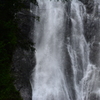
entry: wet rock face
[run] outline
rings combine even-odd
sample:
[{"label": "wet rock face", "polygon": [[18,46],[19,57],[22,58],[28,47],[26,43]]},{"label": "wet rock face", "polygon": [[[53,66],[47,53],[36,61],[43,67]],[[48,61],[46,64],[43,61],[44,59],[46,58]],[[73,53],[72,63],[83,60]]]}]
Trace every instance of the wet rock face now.
[{"label": "wet rock face", "polygon": [[90,96],[90,100],[99,100],[99,96],[94,93],[93,92]]},{"label": "wet rock face", "polygon": [[[99,45],[100,41],[100,34],[99,36],[100,28],[100,11],[99,13],[100,9],[99,11],[100,7],[99,9],[100,5],[98,3],[97,1],[93,7],[93,11],[91,13],[87,13],[87,14],[84,20],[84,33],[86,40],[90,45],[91,50],[90,51],[90,59],[93,64],[97,66],[99,66],[100,64],[99,65],[100,59],[98,59],[99,57],[98,58],[99,54],[98,56],[99,52],[100,44]],[[91,2],[92,4],[92,1]]]},{"label": "wet rock face", "polygon": [[[20,93],[23,99],[24,100],[32,100],[32,91],[30,83],[30,79],[32,71],[35,65],[35,59],[34,52],[30,50],[28,51],[27,51],[23,49],[18,46],[18,47],[14,53],[13,58],[12,68],[12,72],[15,78],[15,80],[14,84],[16,88]],[[25,5],[26,5],[26,9],[22,9],[22,11],[18,13],[19,23],[18,21],[19,27],[21,31],[19,34],[19,35],[21,39],[20,38],[19,42],[22,43],[23,46],[25,43],[23,44],[23,41],[31,41],[32,43],[33,39],[33,36],[31,34],[31,30],[33,27],[34,18],[32,16],[30,12],[30,4],[29,0],[26,0]]]},{"label": "wet rock face", "polygon": [[29,52],[28,50],[28,52],[22,49],[19,48],[15,51],[13,59],[12,72],[15,78],[15,80],[14,84],[17,90],[20,92],[23,99],[24,100],[31,100],[32,94],[31,86],[30,83],[30,79],[33,68],[35,65],[35,60],[33,52]]},{"label": "wet rock face", "polygon": [[30,77],[34,64],[33,60],[32,62],[33,57],[32,52],[28,52],[23,50],[19,48],[15,51],[13,59],[12,71],[14,76],[15,76],[15,80],[14,84],[17,90],[20,92],[23,99],[24,100],[31,100],[31,95],[32,97],[31,91],[32,93],[30,82]]},{"label": "wet rock face", "polygon": [[87,13],[92,13],[94,9],[94,0],[80,0],[82,3],[86,5]]}]

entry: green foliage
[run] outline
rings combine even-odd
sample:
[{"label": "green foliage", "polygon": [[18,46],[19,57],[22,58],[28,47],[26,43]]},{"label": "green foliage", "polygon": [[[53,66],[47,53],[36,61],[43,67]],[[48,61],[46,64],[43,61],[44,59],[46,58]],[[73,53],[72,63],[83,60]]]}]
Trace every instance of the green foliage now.
[{"label": "green foliage", "polygon": [[[13,83],[14,79],[12,78],[10,73],[12,57],[13,53],[15,49],[18,44],[18,40],[19,41],[21,36],[17,34],[21,32],[20,31],[18,27],[18,23],[17,25],[18,20],[16,16],[16,13],[20,11],[20,10],[25,8],[24,2],[27,2],[24,0],[0,0],[0,15],[1,13],[0,18],[0,100],[22,100],[22,99],[19,93],[15,88]],[[29,47],[31,49],[33,49],[32,46],[34,44],[29,41],[28,42],[24,41],[24,44],[22,40],[22,42],[23,44],[19,45],[23,48],[27,48],[28,51]],[[36,5],[36,0],[32,0],[34,4],[35,3]]]}]

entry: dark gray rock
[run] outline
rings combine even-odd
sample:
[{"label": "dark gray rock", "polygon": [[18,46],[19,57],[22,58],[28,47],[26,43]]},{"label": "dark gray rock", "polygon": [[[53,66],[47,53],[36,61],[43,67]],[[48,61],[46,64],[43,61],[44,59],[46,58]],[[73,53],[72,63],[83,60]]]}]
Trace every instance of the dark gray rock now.
[{"label": "dark gray rock", "polygon": [[100,34],[99,36],[100,28],[100,17],[99,6],[100,6],[98,3],[94,5],[94,10],[91,14],[87,14],[84,20],[84,33],[86,40],[90,45],[90,59],[91,63],[97,66],[99,66],[100,59],[99,61],[98,57],[99,59],[98,55],[100,46],[99,42],[100,44]]},{"label": "dark gray rock", "polygon": [[84,4],[85,4],[87,12],[88,13],[92,13],[94,9],[94,0],[79,0]]},{"label": "dark gray rock", "polygon": [[32,95],[32,91],[30,83],[31,74],[33,69],[35,65],[35,60],[34,56],[35,57],[33,52],[31,51],[26,51],[20,48],[18,48],[15,52],[13,56],[13,57],[12,72],[15,78],[15,80],[14,84],[17,90],[20,92],[23,99],[24,100],[31,100]]},{"label": "dark gray rock", "polygon": [[18,34],[19,35],[18,38],[19,36],[18,44],[19,42],[18,46],[13,55],[12,71],[12,73],[15,78],[14,84],[17,90],[20,92],[23,99],[24,100],[32,100],[32,91],[30,81],[32,71],[35,65],[35,60],[34,51],[32,51],[29,47],[29,50],[25,50],[24,46],[26,45],[27,48],[28,44],[29,43],[33,42],[33,35],[31,35],[31,30],[32,30],[34,26],[33,22],[34,24],[34,17],[35,19],[34,15],[31,14],[30,9],[30,4],[29,0],[26,0],[25,4],[26,6],[26,8],[21,10],[21,11],[17,13],[17,16],[19,20],[18,21],[19,28],[20,30]]}]

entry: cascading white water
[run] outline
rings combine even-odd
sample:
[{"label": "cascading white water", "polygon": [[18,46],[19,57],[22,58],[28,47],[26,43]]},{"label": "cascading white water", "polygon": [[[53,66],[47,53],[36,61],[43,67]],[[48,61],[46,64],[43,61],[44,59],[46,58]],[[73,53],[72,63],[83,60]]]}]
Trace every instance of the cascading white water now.
[{"label": "cascading white water", "polygon": [[96,92],[100,90],[100,80],[99,76],[100,70],[99,68],[96,68],[96,66],[92,64],[91,65],[90,58],[90,44],[86,42],[84,35],[84,34],[83,17],[86,16],[86,11],[85,7],[82,3],[77,0],[73,0],[71,4],[71,16],[72,26],[72,30],[70,40],[70,45],[69,43],[67,47],[68,49],[68,50],[71,60],[73,72],[74,87],[76,96],[76,99],[73,98],[72,100],[100,100],[100,92]]},{"label": "cascading white water", "polygon": [[64,67],[65,67],[63,63],[65,59],[64,58],[63,48],[64,46],[64,41],[65,27],[65,9],[64,9],[66,4],[61,1],[57,2],[57,0],[51,0],[53,1],[47,0],[38,0],[39,6],[38,12],[40,19],[40,20],[35,26],[35,33],[36,51],[36,64],[34,76],[34,83],[32,100],[64,100],[69,99],[66,84],[66,80],[64,74]]},{"label": "cascading white water", "polygon": [[[33,75],[33,80],[35,80],[31,83],[32,87],[32,100],[100,100],[100,77],[99,79],[100,73],[100,69],[98,68],[90,62],[90,44],[85,40],[84,33],[84,29],[83,20],[85,15],[86,17],[86,11],[85,7],[80,1],[76,0],[72,0],[71,5],[70,17],[72,25],[71,32],[72,33],[66,33],[66,22],[68,15],[66,10],[66,6],[67,2],[63,2],[62,0],[38,0],[38,4],[39,6],[36,11],[37,15],[40,17],[40,21],[35,21],[34,42],[36,43],[35,48],[36,46],[36,64]],[[66,66],[69,69],[71,69],[72,75],[68,75],[69,71],[66,76],[65,74],[65,70]],[[68,66],[66,59],[66,55],[69,55],[70,62],[70,66]],[[69,37],[66,37],[65,33],[66,34],[70,34]],[[65,52],[67,51],[68,53]]]},{"label": "cascading white water", "polygon": [[89,51],[88,44],[87,44],[83,34],[84,31],[83,27],[84,29],[83,24],[83,17],[86,12],[85,8],[83,4],[77,0],[73,0],[71,4],[71,16],[72,26],[72,30],[70,40],[70,44],[66,47],[68,47],[68,51],[70,56],[72,65],[73,73],[74,86],[76,95],[76,100],[82,100],[82,94],[81,85],[81,81],[84,76],[84,75],[86,72],[87,67],[89,62]]}]

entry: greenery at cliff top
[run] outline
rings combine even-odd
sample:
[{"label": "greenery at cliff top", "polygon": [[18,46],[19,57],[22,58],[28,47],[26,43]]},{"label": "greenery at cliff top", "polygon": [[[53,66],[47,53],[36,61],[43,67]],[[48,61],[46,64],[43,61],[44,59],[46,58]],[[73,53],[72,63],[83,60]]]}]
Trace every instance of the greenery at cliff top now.
[{"label": "greenery at cliff top", "polygon": [[[0,0],[0,100],[22,100],[22,99],[19,93],[15,88],[13,82],[14,80],[11,75],[11,70],[10,70],[11,68],[12,56],[15,49],[18,44],[19,39],[20,35],[18,35],[19,31],[17,21],[18,23],[18,20],[16,16],[16,13],[22,9],[23,8],[24,10],[25,6],[24,4],[25,0]],[[36,4],[36,0],[29,0],[32,2]]]}]

